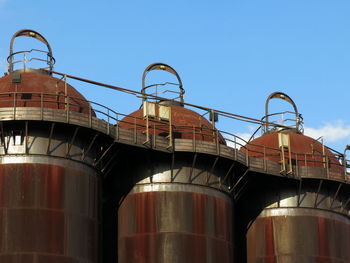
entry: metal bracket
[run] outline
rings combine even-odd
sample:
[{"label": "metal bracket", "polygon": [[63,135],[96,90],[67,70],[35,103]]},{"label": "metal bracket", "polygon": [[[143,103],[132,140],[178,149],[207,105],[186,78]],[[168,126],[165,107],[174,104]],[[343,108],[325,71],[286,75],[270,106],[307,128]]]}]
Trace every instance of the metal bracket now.
[{"label": "metal bracket", "polygon": [[77,134],[80,128],[81,127],[76,127],[74,131],[73,135],[69,144],[68,145],[66,156],[67,157],[69,157],[70,151],[73,144],[75,140]]},{"label": "metal bracket", "polygon": [[340,183],[339,184],[334,196],[330,205],[330,208],[331,210],[336,199],[337,198],[340,191],[343,185],[344,184]]},{"label": "metal bracket", "polygon": [[86,151],[84,152],[83,153],[81,159],[81,161],[85,161],[85,159],[87,155],[91,149],[93,145],[99,134],[100,133],[95,133],[95,134]]},{"label": "metal bracket", "polygon": [[213,173],[217,163],[219,159],[219,158],[217,155],[214,161],[210,170],[210,172],[208,176],[207,175],[206,185],[208,185],[211,177]]},{"label": "metal bracket", "polygon": [[96,166],[100,163],[105,156],[111,149],[114,145],[115,144],[114,140],[110,145],[103,153],[97,161],[95,161],[93,165]]},{"label": "metal bracket", "polygon": [[249,171],[249,168],[247,168],[240,178],[239,178],[235,184],[230,190],[229,193],[231,194],[234,190],[235,192],[235,190],[242,180],[245,178]]},{"label": "metal bracket", "polygon": [[299,181],[298,190],[297,206],[298,207],[300,207],[300,198],[302,186],[302,181],[304,180],[300,177]]},{"label": "metal bracket", "polygon": [[192,177],[194,168],[198,154],[199,153],[195,153],[193,159],[190,171],[189,182],[190,184],[192,181]]},{"label": "metal bracket", "polygon": [[48,155],[50,154],[51,142],[52,138],[55,125],[55,123],[51,123],[51,126],[49,135],[49,139],[48,143],[47,150],[46,154]]},{"label": "metal bracket", "polygon": [[222,183],[226,183],[225,182],[230,174],[232,170],[235,165],[235,161],[234,163],[233,161],[229,168],[224,178],[222,179],[224,180],[220,180],[220,189],[222,189]]},{"label": "metal bracket", "polygon": [[314,208],[318,207],[317,206],[317,202],[319,194],[320,193],[323,182],[323,180],[320,180],[316,195],[314,204]]}]

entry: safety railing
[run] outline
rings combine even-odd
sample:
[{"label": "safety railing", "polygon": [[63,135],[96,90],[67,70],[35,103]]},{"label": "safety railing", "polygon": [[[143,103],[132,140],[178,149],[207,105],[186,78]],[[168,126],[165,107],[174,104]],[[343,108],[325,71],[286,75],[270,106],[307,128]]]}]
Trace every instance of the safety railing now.
[{"label": "safety railing", "polygon": [[146,144],[158,137],[163,137],[168,143],[168,147],[172,147],[176,139],[184,139],[190,142],[195,152],[199,149],[197,146],[203,144],[212,145],[215,150],[214,154],[221,154],[224,148],[232,151],[232,159],[239,160],[245,165],[249,167],[261,169],[262,171],[269,172],[269,162],[277,165],[281,165],[280,161],[282,154],[286,154],[286,170],[281,172],[292,174],[298,178],[308,174],[313,169],[318,171],[322,170],[322,174],[325,178],[349,181],[350,175],[348,170],[350,161],[344,159],[344,155],[334,150],[327,148],[328,155],[317,152],[311,154],[289,152],[279,148],[273,148],[255,144],[244,139],[230,132],[218,130],[214,125],[211,126],[209,122],[201,126],[185,125],[177,125],[168,120],[164,120],[157,118],[148,118],[147,123],[143,116],[135,116],[118,112],[102,104],[76,97],[69,96],[59,93],[55,94],[34,92],[9,92],[5,93],[0,93],[0,119],[5,114],[10,114],[9,118],[14,120],[19,117],[19,114],[23,114],[23,108],[28,109],[32,108],[39,109],[39,117],[43,120],[46,109],[58,110],[63,114],[66,122],[70,123],[73,115],[80,114],[83,118],[87,127],[92,127],[93,122],[97,120],[101,121],[105,123],[105,133],[110,135],[116,134],[120,128],[131,132],[131,136],[136,137],[140,135],[144,135],[144,140],[139,143]]},{"label": "safety railing", "polygon": [[[52,69],[53,65],[55,64],[55,60],[54,58],[49,52],[37,49],[30,49],[32,50],[28,50],[15,52],[9,56],[8,55],[7,61],[10,65],[11,63],[12,70],[14,70],[14,66],[18,64],[22,64],[22,66],[17,66],[21,69],[25,69],[28,68],[28,63],[31,64],[30,62],[43,62],[47,64],[47,67],[43,69]],[[30,56],[28,55],[32,53],[35,53],[36,55],[32,57],[28,57]],[[38,56],[38,54],[45,55],[47,56],[45,58]],[[32,68],[36,68],[35,66],[31,65],[29,66]]]},{"label": "safety railing", "polygon": [[[266,121],[267,118],[269,118],[269,124],[267,125],[262,126],[261,129],[262,133],[265,133],[271,130],[273,130],[284,129],[275,125],[277,124],[288,127],[291,129],[298,130],[299,132],[303,132],[304,128],[303,127],[303,119],[301,115],[297,116],[295,112],[287,111],[282,111],[284,112],[280,112],[269,114],[268,116],[264,116],[261,121]],[[297,125],[296,122],[296,118],[297,120]]]}]

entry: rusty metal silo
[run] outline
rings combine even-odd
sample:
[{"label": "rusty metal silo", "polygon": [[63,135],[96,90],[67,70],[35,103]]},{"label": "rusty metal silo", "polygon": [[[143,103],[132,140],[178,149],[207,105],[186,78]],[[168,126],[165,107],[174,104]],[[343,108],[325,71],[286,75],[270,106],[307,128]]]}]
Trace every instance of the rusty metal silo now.
[{"label": "rusty metal silo", "polygon": [[[249,142],[241,151],[249,156],[249,164],[252,175],[254,171],[254,166],[262,166],[264,172],[260,171],[254,175],[254,184],[250,185],[240,200],[240,204],[238,209],[242,216],[238,227],[241,231],[242,240],[246,239],[246,247],[242,245],[242,251],[246,249],[247,257],[241,255],[241,259],[249,263],[272,262],[276,263],[303,262],[350,262],[350,246],[349,189],[348,178],[341,161],[343,157],[340,153],[333,152],[318,141],[302,134],[300,115],[295,104],[289,96],[281,92],[275,92],[269,96],[266,102],[266,123],[263,127],[265,133],[260,137]],[[271,126],[269,121],[275,114],[269,114],[269,101],[275,98],[282,99],[292,104],[294,110],[292,114],[295,123],[291,125]]]},{"label": "rusty metal silo", "polygon": [[[47,62],[48,69],[52,70],[54,62],[50,45],[42,35],[32,30],[27,29],[16,32],[11,41],[8,73],[0,79],[0,230],[0,262],[9,263],[42,263],[46,262],[65,263],[99,263],[100,194],[100,180],[96,163],[105,144],[97,138],[99,133],[90,129],[88,123],[92,120],[96,121],[95,114],[87,100],[63,79],[56,79],[44,70],[30,68],[29,62],[37,59],[33,52],[41,52],[46,58],[37,58],[41,62]],[[13,52],[14,39],[22,36],[34,38],[45,44],[48,51],[36,50]],[[24,59],[17,58],[24,55]]]},{"label": "rusty metal silo", "polygon": [[145,78],[147,73],[154,70],[164,70],[175,75],[179,83],[179,101],[168,100],[164,101],[156,99],[152,102],[144,96],[142,108],[129,115],[119,122],[119,126],[124,129],[137,131],[146,135],[145,145],[156,145],[155,141],[163,137],[170,141],[169,148],[175,147],[171,152],[142,149],[129,151],[133,161],[123,175],[129,182],[131,190],[124,197],[119,206],[118,215],[118,253],[119,263],[133,262],[192,262],[233,262],[232,217],[232,203],[231,198],[228,194],[228,188],[221,182],[226,173],[217,165],[218,157],[199,153],[191,146],[189,150],[186,146],[194,143],[209,142],[214,146],[219,145],[211,142],[216,141],[224,146],[225,142],[219,133],[214,129],[212,124],[199,114],[184,107],[183,102],[183,96],[184,92],[180,77],[172,67],[162,63],[156,63],[148,66],[143,75],[143,94],[148,87],[145,86]]}]

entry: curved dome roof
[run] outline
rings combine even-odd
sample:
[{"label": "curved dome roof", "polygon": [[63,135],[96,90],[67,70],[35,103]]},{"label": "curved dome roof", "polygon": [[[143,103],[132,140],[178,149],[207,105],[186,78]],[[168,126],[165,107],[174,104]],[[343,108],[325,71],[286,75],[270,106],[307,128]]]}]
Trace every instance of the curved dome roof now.
[{"label": "curved dome roof", "polygon": [[295,161],[298,160],[298,166],[307,166],[324,167],[326,155],[328,160],[329,168],[340,168],[340,164],[336,156],[319,142],[312,138],[299,133],[285,131],[283,132],[279,132],[267,133],[258,138],[251,141],[246,146],[241,148],[241,151],[247,153],[249,156],[261,158],[277,162],[281,162],[281,152],[279,134],[286,134],[290,137],[284,140],[289,140],[289,147],[285,147],[285,153],[288,159],[289,150],[291,153],[291,159]]},{"label": "curved dome roof", "polygon": [[[0,107],[40,107],[56,109],[62,109],[82,113],[89,114],[91,110],[89,102],[75,89],[61,79],[54,78],[44,70],[31,68],[32,65],[27,64],[32,61],[46,64],[51,71],[56,60],[53,57],[51,47],[45,37],[33,30],[29,29],[23,29],[16,32],[13,36],[10,43],[10,53],[7,59],[8,63],[8,74],[0,79]],[[28,37],[33,38],[46,45],[48,51],[33,48],[14,52],[14,40],[19,37]],[[23,68],[15,69],[15,65],[18,66],[23,64]],[[46,55],[46,60],[38,54]],[[36,51],[36,54],[29,53]],[[30,55],[30,59],[25,58]],[[95,116],[94,112],[90,113]]]},{"label": "curved dome roof", "polygon": [[[262,136],[251,141],[240,150],[252,157],[262,158],[266,160],[274,161],[279,163],[283,163],[283,159],[287,164],[291,161],[293,165],[304,166],[311,166],[316,167],[342,169],[336,155],[318,141],[310,137],[303,135],[302,118],[298,111],[297,107],[293,100],[286,94],[282,92],[273,92],[268,97],[265,104],[265,115],[262,119],[266,122],[262,125],[264,134]],[[269,114],[269,103],[271,99],[281,99],[289,103],[293,106],[294,112],[285,111]],[[279,125],[279,122],[270,122],[270,117],[275,117],[277,116],[281,116],[281,120],[284,125],[283,126]],[[286,125],[285,121],[291,121],[291,125]],[[286,117],[287,114],[292,114],[292,118]]]},{"label": "curved dome roof", "polygon": [[[142,77],[142,88],[141,92],[143,95],[143,106],[146,107],[150,106],[152,109],[152,114],[145,114],[144,108],[135,111],[124,118],[119,123],[120,127],[131,130],[135,130],[139,132],[146,133],[147,121],[149,134],[161,136],[169,136],[170,126],[171,124],[172,134],[174,138],[188,139],[200,141],[216,142],[216,138],[220,144],[227,144],[222,136],[212,125],[209,121],[199,114],[183,107],[184,101],[183,96],[185,92],[183,88],[181,78],[174,68],[164,63],[157,62],[150,65],[144,70]],[[148,73],[155,70],[165,71],[175,76],[178,82],[178,84],[170,82],[158,83],[146,86],[146,77]],[[157,88],[152,95],[146,94],[146,90],[156,87],[162,87],[168,84],[178,86],[179,92],[166,90],[161,93]],[[165,93],[170,92],[178,97],[170,99],[165,99],[157,96]],[[170,112],[166,118],[161,114],[161,107],[166,112]],[[147,101],[147,96],[154,102]]]},{"label": "curved dome roof", "polygon": [[[71,111],[89,114],[89,104],[83,96],[74,88],[67,83],[66,88],[64,82],[48,74],[43,73],[38,70],[31,70],[27,72],[21,71],[16,71],[10,74],[0,78],[0,107],[14,107],[14,101],[16,101],[16,107],[41,107],[42,104],[44,108],[61,109],[65,109],[65,91],[69,99],[69,110]],[[17,93],[15,98],[14,93]],[[41,93],[44,96],[41,98]]]},{"label": "curved dome roof", "polygon": [[[171,108],[171,122],[175,139],[176,138],[187,139],[193,139],[194,133],[195,133],[195,140],[208,141],[213,142],[215,139],[215,135],[213,131],[211,123],[201,115],[191,110],[185,108],[181,106],[173,105],[165,105]],[[122,127],[131,130],[135,129],[140,132],[146,132],[146,121],[143,115],[143,109],[140,109],[132,113],[127,116],[120,121],[120,127]],[[149,118],[150,133],[161,136],[169,136],[169,121],[163,121],[158,118]],[[218,135],[219,143],[226,144],[225,140],[219,132]]]}]

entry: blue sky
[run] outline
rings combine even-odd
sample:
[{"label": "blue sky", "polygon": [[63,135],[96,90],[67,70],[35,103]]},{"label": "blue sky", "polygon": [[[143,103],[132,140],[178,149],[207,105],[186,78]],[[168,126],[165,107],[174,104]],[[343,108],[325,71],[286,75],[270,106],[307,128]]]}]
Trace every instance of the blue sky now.
[{"label": "blue sky", "polygon": [[[349,105],[350,67],[350,2],[346,0],[329,1],[317,0],[302,0],[284,1],[280,0],[232,1],[102,1],[62,1],[51,2],[39,0],[35,1],[0,0],[0,71],[5,71],[5,60],[8,55],[10,38],[19,29],[30,28],[41,32],[51,44],[56,60],[55,70],[61,72],[136,90],[141,90],[141,74],[150,63],[161,61],[173,66],[179,73],[186,89],[185,101],[256,118],[264,116],[265,98],[274,91],[283,91],[292,97],[304,117],[306,132],[315,137],[324,135],[326,143],[342,152],[345,145],[350,143],[350,109]],[[139,107],[140,99],[97,87],[72,82],[88,99],[103,103],[121,112],[128,113]],[[218,127],[240,135],[252,132],[257,127],[244,123],[219,121]],[[273,102],[271,107],[291,109],[288,104]]]}]

